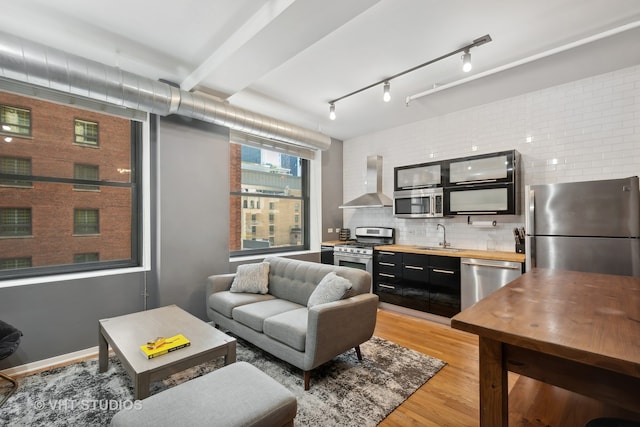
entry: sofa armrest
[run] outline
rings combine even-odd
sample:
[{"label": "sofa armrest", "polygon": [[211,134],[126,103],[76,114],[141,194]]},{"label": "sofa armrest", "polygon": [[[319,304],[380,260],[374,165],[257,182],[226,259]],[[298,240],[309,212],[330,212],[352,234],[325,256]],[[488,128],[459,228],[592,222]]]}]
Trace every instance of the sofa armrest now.
[{"label": "sofa armrest", "polygon": [[226,291],[230,289],[232,283],[236,273],[231,273],[229,274],[222,274],[209,276],[207,279],[206,296],[207,298],[212,294],[217,292]]},{"label": "sofa armrest", "polygon": [[309,370],[314,368],[351,348],[353,348],[370,339],[373,334],[376,322],[379,297],[377,295],[368,293],[355,296],[335,302],[317,305],[309,309],[305,353],[305,370]]}]

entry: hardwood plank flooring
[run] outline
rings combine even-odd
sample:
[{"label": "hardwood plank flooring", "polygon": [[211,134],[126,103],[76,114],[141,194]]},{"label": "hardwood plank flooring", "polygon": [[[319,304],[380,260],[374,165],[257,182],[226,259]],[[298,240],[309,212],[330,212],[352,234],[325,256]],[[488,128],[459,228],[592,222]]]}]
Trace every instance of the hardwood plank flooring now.
[{"label": "hardwood plank flooring", "polygon": [[[385,419],[380,425],[384,427],[425,426],[479,427],[478,341],[477,336],[453,329],[448,326],[387,310],[379,309],[375,335],[401,345],[441,359],[448,364]],[[640,414],[635,414],[613,407],[604,405],[592,399],[524,377],[509,373],[509,425],[532,427],[583,427],[589,419],[605,416],[626,418],[640,421]]]}]

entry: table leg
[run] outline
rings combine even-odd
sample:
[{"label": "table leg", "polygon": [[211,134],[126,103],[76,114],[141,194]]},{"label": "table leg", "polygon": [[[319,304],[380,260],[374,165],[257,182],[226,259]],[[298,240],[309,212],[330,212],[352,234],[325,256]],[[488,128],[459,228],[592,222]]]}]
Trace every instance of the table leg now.
[{"label": "table leg", "polygon": [[236,362],[236,341],[234,338],[233,341],[228,343],[227,348],[227,352],[225,356],[225,365],[228,365]]},{"label": "table leg", "polygon": [[147,398],[149,395],[150,389],[149,391],[150,385],[150,378],[148,374],[137,374],[134,378],[134,400],[141,400]]},{"label": "table leg", "polygon": [[508,394],[507,373],[506,364],[503,363],[503,358],[502,343],[488,338],[479,337],[479,367],[480,389],[480,427],[497,427],[499,426],[508,427]]},{"label": "table leg", "polygon": [[108,343],[105,338],[103,334],[101,327],[99,333],[99,372],[106,372],[108,365]]}]

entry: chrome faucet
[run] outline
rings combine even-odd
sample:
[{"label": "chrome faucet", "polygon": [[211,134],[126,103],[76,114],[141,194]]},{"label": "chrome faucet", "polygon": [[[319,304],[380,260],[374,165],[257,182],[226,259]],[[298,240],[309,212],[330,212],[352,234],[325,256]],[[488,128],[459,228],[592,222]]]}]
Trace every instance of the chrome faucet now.
[{"label": "chrome faucet", "polygon": [[451,243],[447,242],[446,239],[446,229],[444,225],[439,223],[437,225],[437,231],[441,226],[443,230],[443,241],[438,243],[438,244],[444,248],[451,246]]}]

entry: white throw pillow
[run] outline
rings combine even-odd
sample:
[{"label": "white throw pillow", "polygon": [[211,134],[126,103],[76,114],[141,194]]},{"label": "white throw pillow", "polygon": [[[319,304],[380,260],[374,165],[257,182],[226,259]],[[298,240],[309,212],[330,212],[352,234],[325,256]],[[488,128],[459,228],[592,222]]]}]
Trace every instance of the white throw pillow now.
[{"label": "white throw pillow", "polygon": [[234,292],[255,293],[266,294],[268,291],[269,262],[246,264],[238,266],[237,271],[229,291]]},{"label": "white throw pillow", "polygon": [[309,309],[316,305],[340,300],[344,297],[348,290],[350,290],[352,286],[351,282],[343,277],[337,276],[335,272],[330,272],[322,279],[310,296],[307,305]]}]

